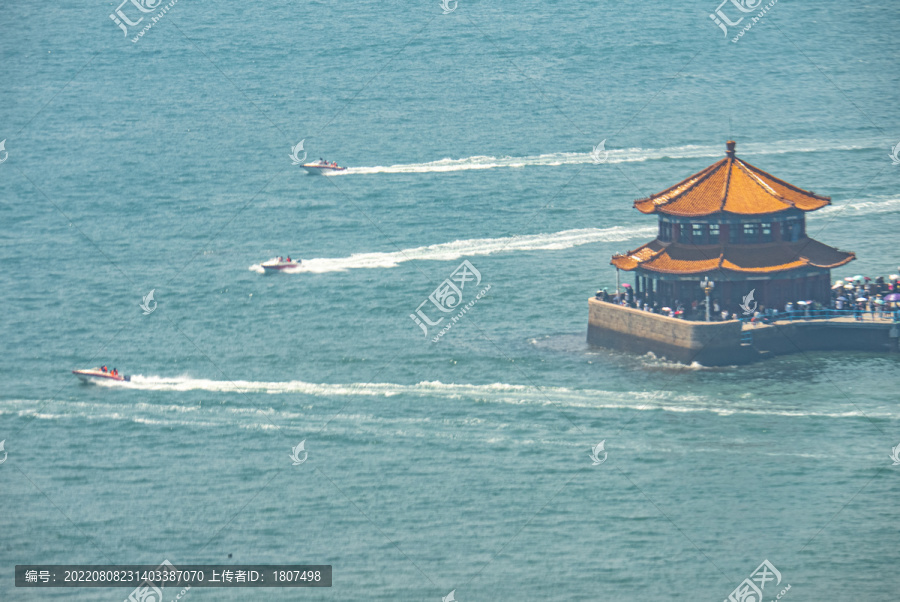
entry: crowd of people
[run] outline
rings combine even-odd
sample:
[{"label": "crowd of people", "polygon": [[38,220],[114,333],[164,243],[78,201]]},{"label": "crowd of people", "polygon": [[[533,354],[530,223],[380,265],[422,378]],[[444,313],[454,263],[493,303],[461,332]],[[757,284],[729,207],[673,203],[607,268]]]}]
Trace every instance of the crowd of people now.
[{"label": "crowd of people", "polygon": [[[670,305],[661,305],[659,301],[653,300],[649,296],[642,298],[633,294],[633,289],[626,284],[621,292],[610,294],[604,289],[597,291],[596,298],[603,301],[648,312],[676,318],[692,319],[705,311],[705,301],[694,300],[686,306],[677,299]],[[713,301],[711,311],[720,312],[718,301]],[[727,316],[722,318],[727,319]]]},{"label": "crowd of people", "polygon": [[[787,302],[782,310],[754,303],[752,308],[743,305],[738,311],[720,306],[719,299],[711,298],[710,320],[747,320],[752,324],[769,323],[782,319],[820,319],[852,316],[855,320],[865,320],[867,314],[874,320],[892,320],[900,323],[900,277],[892,275],[886,279],[881,276],[874,278],[859,275],[834,282],[827,306],[816,300],[800,300]],[[668,304],[664,304],[648,295],[643,298],[635,294],[631,286],[626,284],[621,291],[611,295],[605,289],[597,291],[596,298],[603,301],[639,310],[680,319],[701,320],[706,318],[706,298],[698,298],[688,302],[677,300]]]}]

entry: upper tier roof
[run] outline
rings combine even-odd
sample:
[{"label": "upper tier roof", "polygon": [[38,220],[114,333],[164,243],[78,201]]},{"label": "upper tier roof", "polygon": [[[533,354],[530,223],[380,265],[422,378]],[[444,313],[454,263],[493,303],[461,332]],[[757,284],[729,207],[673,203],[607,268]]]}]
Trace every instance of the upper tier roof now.
[{"label": "upper tier roof", "polygon": [[688,217],[704,216],[719,212],[726,212],[742,215],[754,215],[774,213],[795,208],[804,211],[812,211],[830,204],[830,197],[820,196],[787,183],[735,157],[735,141],[728,141],[726,145],[726,157],[707,168],[658,194],[634,202],[635,207],[644,214],[657,213]]}]

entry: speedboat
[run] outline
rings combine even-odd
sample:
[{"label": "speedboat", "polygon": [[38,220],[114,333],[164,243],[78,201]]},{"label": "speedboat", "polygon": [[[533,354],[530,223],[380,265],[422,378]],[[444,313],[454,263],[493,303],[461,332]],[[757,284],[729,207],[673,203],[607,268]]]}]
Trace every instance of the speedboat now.
[{"label": "speedboat", "polygon": [[85,370],[73,370],[72,373],[76,375],[83,383],[90,383],[107,381],[130,382],[131,376],[118,373],[114,374],[109,370],[105,371],[99,367]]},{"label": "speedboat", "polygon": [[348,168],[339,166],[334,162],[330,163],[321,159],[319,162],[304,164],[301,166],[310,174],[324,175],[324,174],[332,172],[338,172],[346,170]]},{"label": "speedboat", "polygon": [[261,264],[261,267],[264,269],[265,273],[273,273],[289,268],[301,266],[302,260],[291,260],[289,256],[287,259],[280,257],[276,257]]}]

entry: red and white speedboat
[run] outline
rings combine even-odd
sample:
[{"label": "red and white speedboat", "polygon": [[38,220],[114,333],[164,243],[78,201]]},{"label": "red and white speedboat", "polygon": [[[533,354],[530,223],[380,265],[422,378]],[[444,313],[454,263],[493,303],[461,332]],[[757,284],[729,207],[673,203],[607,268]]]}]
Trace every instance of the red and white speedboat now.
[{"label": "red and white speedboat", "polygon": [[333,172],[338,172],[346,170],[348,168],[339,166],[334,162],[330,163],[321,159],[319,162],[304,164],[301,166],[310,174],[322,175]]},{"label": "red and white speedboat", "polygon": [[104,371],[101,367],[84,370],[73,370],[72,373],[76,375],[82,382],[89,383],[107,381],[129,382],[132,376],[128,375],[124,375],[120,373],[113,374],[111,370]]},{"label": "red and white speedboat", "polygon": [[266,273],[274,273],[289,268],[301,266],[301,260],[291,260],[289,256],[287,259],[281,257],[277,257],[260,264]]}]

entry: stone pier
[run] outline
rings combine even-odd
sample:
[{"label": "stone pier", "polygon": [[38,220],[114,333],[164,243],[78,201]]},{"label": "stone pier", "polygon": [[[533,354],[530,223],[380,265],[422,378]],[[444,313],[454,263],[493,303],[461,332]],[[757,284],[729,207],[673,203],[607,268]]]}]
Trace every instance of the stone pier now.
[{"label": "stone pier", "polygon": [[811,351],[868,351],[879,352],[896,351],[898,347],[898,327],[888,320],[866,321],[859,322],[850,318],[823,320],[782,320],[774,324],[754,327],[736,320],[717,322],[696,322],[673,318],[605,302],[591,297],[589,304],[588,342],[593,345],[641,354],[652,352],[667,359],[685,363],[697,362],[706,366],[735,365],[748,363],[768,356]]}]

